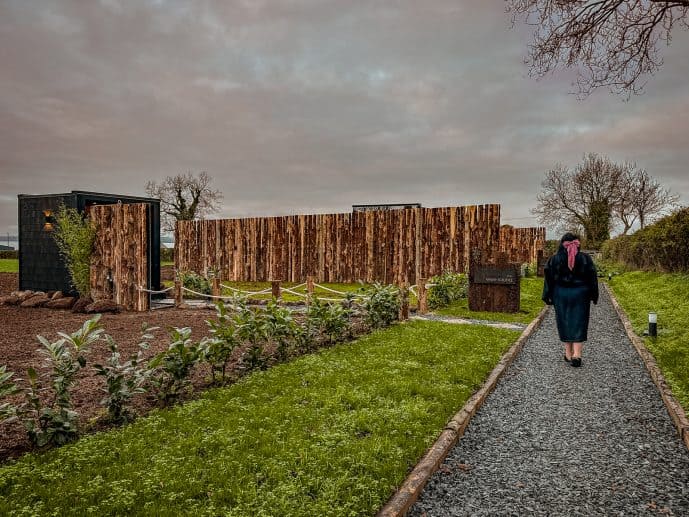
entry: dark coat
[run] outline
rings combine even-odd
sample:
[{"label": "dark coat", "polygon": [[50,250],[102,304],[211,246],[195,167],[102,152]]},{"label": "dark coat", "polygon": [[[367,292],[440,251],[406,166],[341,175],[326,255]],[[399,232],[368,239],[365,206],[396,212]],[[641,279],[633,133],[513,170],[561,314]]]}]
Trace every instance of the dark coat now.
[{"label": "dark coat", "polygon": [[590,256],[582,252],[577,253],[573,271],[568,268],[566,250],[561,246],[557,253],[550,258],[544,270],[545,276],[542,298],[545,303],[554,305],[558,332],[561,342],[585,342],[587,338],[591,302],[597,303],[599,295],[596,268]]},{"label": "dark coat", "polygon": [[547,305],[552,305],[554,301],[554,293],[556,286],[563,287],[586,287],[587,291],[588,299],[594,303],[598,303],[599,293],[596,267],[591,257],[585,253],[579,252],[576,256],[574,269],[570,271],[567,262],[567,253],[562,245],[558,252],[549,259],[544,269],[544,285],[542,299]]}]

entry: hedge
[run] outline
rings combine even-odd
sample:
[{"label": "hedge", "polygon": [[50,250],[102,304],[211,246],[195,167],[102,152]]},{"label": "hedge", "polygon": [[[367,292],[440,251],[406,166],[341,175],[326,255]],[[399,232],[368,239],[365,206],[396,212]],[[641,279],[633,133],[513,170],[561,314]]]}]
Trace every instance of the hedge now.
[{"label": "hedge", "polygon": [[689,255],[687,251],[689,240],[689,207],[685,207],[636,232],[632,235],[620,236],[603,244],[602,251],[605,260],[621,263],[630,268],[648,271],[671,272],[689,272]]}]

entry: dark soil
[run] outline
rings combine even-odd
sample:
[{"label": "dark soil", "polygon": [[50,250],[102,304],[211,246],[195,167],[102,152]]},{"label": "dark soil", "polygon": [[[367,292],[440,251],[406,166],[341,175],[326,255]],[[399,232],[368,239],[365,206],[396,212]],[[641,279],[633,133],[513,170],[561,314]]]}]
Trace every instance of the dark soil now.
[{"label": "dark soil", "polygon": [[[15,372],[15,379],[26,379],[27,368],[33,367],[40,372],[42,357],[37,351],[40,345],[35,335],[41,335],[51,341],[58,339],[57,331],[72,333],[93,315],[75,314],[69,311],[40,308],[21,308],[14,306],[0,306],[0,365],[6,365],[9,371]],[[175,327],[192,327],[192,337],[196,342],[209,333],[205,320],[215,318],[215,309],[184,309],[168,308],[141,313],[103,314],[101,321],[106,333],[112,336],[117,343],[123,360],[137,352],[143,323],[160,328],[154,332],[155,338],[145,356],[150,357],[166,349],[169,344],[168,329]],[[91,432],[108,427],[106,421],[107,411],[100,403],[103,397],[104,380],[94,375],[91,365],[105,361],[109,354],[106,344],[102,342],[93,347],[88,355],[88,366],[79,373],[77,383],[72,392],[72,401],[75,409],[80,415],[80,424],[83,432]],[[19,422],[0,425],[0,462],[27,452],[31,447],[23,427]],[[210,368],[206,365],[199,365],[195,370],[191,380],[196,394],[210,385]],[[133,404],[136,412],[141,416],[160,404],[152,395],[138,395]],[[17,289],[17,274],[0,274],[0,296]],[[228,376],[235,379],[243,375],[240,360],[242,350],[238,350],[228,368]],[[23,402],[22,398],[15,397],[14,403]],[[363,330],[361,325],[357,325],[360,334]],[[273,351],[266,349],[267,355]]]},{"label": "dark soil", "polygon": [[13,291],[18,289],[18,273],[4,273],[0,272],[0,296],[9,294]]}]

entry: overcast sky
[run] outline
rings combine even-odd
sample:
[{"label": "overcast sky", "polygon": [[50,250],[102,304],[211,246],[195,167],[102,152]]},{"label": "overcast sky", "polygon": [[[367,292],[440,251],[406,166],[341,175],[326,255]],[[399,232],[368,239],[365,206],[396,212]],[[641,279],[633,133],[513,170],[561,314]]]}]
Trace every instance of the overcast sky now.
[{"label": "overcast sky", "polygon": [[353,203],[420,202],[426,207],[500,202],[504,222],[523,227],[536,224],[530,214],[544,173],[558,162],[575,166],[586,152],[600,152],[618,161],[633,160],[689,203],[689,33],[675,30],[672,46],[663,50],[665,66],[649,81],[644,94],[627,101],[601,90],[582,102],[571,94],[572,73],[563,72],[538,82],[530,78],[523,62],[531,38],[528,26],[511,27],[502,0],[318,1],[314,0],[172,1],[62,1],[0,0],[0,232],[17,232],[17,195],[87,190],[143,196],[146,182],[189,171],[207,171],[225,197],[220,217],[348,211]]}]

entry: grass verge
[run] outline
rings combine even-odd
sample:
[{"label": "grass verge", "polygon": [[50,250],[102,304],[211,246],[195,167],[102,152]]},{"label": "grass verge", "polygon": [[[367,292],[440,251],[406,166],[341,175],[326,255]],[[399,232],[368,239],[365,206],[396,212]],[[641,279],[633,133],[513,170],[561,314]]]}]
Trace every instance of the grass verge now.
[{"label": "grass verge", "polygon": [[490,312],[470,311],[468,307],[468,299],[463,299],[453,303],[446,307],[435,310],[435,314],[465,318],[495,321],[522,323],[529,323],[536,317],[543,307],[543,303],[541,299],[543,284],[543,279],[537,277],[521,278],[520,293],[520,311],[516,313],[498,313]]},{"label": "grass verge", "polygon": [[18,273],[19,268],[18,263],[18,259],[0,259],[0,272],[5,273]]},{"label": "grass verge", "polygon": [[655,311],[658,315],[658,338],[643,337],[646,346],[653,355],[677,398],[688,413],[689,410],[689,275],[642,272],[625,272],[613,277],[609,284],[619,302],[629,317],[636,333],[641,337],[648,326],[648,312]]},{"label": "grass verge", "polygon": [[446,422],[482,383],[507,348],[519,336],[517,332],[478,326],[460,326],[417,320],[378,331],[352,343],[340,345],[252,375],[230,387],[208,391],[200,399],[169,410],[161,410],[119,430],[87,436],[74,444],[42,454],[25,455],[15,463],[0,467],[0,515],[54,514],[59,515],[152,515],[372,515],[383,504],[442,429]]}]

